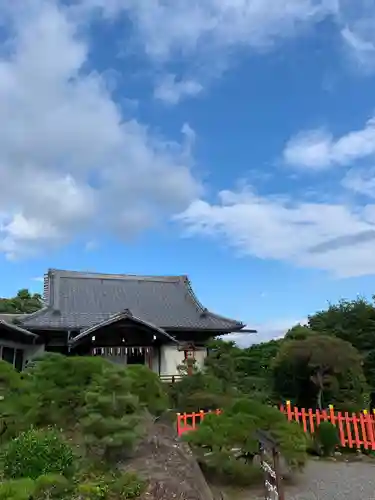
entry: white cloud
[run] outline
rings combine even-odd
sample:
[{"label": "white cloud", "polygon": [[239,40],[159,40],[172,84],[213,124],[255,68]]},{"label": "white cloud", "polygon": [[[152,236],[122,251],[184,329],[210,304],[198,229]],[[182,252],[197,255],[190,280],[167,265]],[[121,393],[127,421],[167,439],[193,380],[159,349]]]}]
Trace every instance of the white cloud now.
[{"label": "white cloud", "polygon": [[341,183],[343,187],[348,189],[354,192],[359,194],[364,195],[370,198],[375,198],[375,167],[363,169],[355,168],[350,170],[344,177]]},{"label": "white cloud", "polygon": [[145,2],[137,0],[80,0],[80,5],[92,12],[102,11],[105,18],[113,18],[124,12],[132,19],[137,41],[151,61],[165,67],[168,76],[168,63],[175,61],[185,61],[193,76],[195,92],[183,92],[183,86],[166,85],[167,91],[163,92],[158,81],[156,95],[161,92],[169,103],[178,103],[181,90],[184,97],[198,94],[198,85],[205,85],[215,73],[219,77],[223,69],[232,64],[234,49],[243,48],[259,52],[270,49],[286,39],[298,36],[316,27],[321,20],[331,20],[338,39],[355,64],[366,68],[375,67],[374,36],[375,4],[368,0],[204,0],[197,1],[181,0],[149,0]]},{"label": "white cloud", "polygon": [[82,0],[86,8],[100,7],[107,16],[114,16],[122,11],[127,12],[133,21],[141,43],[146,53],[154,60],[165,61],[177,56],[191,55],[214,49],[222,50],[232,46],[240,45],[253,47],[259,49],[269,46],[278,39],[294,35],[305,26],[320,20],[336,11],[336,0],[289,0],[283,1],[265,0],[202,0],[193,2],[184,0],[151,0],[144,2],[133,0]]},{"label": "white cloud", "polygon": [[375,255],[373,250],[375,238],[375,205],[371,204],[361,207],[354,207],[337,204],[319,203],[312,203],[284,197],[273,197],[265,198],[250,191],[236,192],[224,191],[219,194],[219,201],[216,205],[200,200],[196,201],[185,211],[177,216],[176,220],[184,227],[186,236],[199,235],[216,238],[221,241],[225,241],[241,255],[287,262],[297,266],[326,270],[340,277],[358,276],[375,273]]},{"label": "white cloud", "polygon": [[278,339],[283,338],[289,329],[298,324],[306,324],[306,318],[302,319],[284,318],[282,319],[277,319],[262,323],[249,325],[247,328],[252,329],[256,329],[258,333],[235,333],[223,336],[222,339],[229,341],[234,341],[240,347],[248,347],[251,345]]},{"label": "white cloud", "polygon": [[289,140],[283,153],[284,161],[289,165],[295,167],[304,167],[318,170],[328,168],[336,165],[347,166],[353,162],[362,159],[375,156],[375,117],[371,117],[367,122],[363,128],[358,130],[352,131],[341,137],[335,139],[331,133],[323,130],[316,130],[300,133]]},{"label": "white cloud", "polygon": [[352,63],[353,61],[359,69],[366,71],[375,69],[375,33],[374,29],[375,19],[375,4],[370,0],[339,0],[338,21],[342,27],[341,34],[345,49],[346,49]]},{"label": "white cloud", "polygon": [[[351,58],[358,66],[358,68],[367,72],[373,70],[375,66],[375,36],[372,36],[372,42],[362,38],[360,34],[352,31],[346,26],[341,32],[342,37],[345,42],[348,53]],[[373,25],[375,21],[375,14],[372,23]]]},{"label": "white cloud", "polygon": [[177,75],[168,74],[158,83],[154,91],[154,97],[167,103],[175,105],[185,98],[190,97],[194,97],[200,93],[203,89],[203,86],[198,82],[190,79],[184,80],[177,80]]},{"label": "white cloud", "polygon": [[40,283],[44,283],[44,277],[42,276],[40,277],[38,277],[32,278],[32,280]]},{"label": "white cloud", "polygon": [[120,110],[112,98],[103,77],[94,71],[87,73],[88,45],[77,33],[79,28],[69,10],[56,7],[53,2],[30,0],[20,10],[11,3],[1,4],[0,21],[6,20],[10,35],[0,55],[0,241],[0,250],[10,258],[33,254],[52,245],[60,245],[78,233],[90,235],[104,230],[113,230],[123,237],[129,237],[157,222],[160,216],[185,207],[202,188],[191,172],[190,137],[181,144],[173,143],[153,134],[149,128],[134,120],[124,121]]}]

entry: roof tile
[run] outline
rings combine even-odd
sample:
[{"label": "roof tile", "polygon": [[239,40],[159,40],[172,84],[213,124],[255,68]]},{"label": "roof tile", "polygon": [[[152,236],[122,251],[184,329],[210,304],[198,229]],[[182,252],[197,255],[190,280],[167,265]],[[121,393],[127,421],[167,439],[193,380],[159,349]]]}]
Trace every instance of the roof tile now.
[{"label": "roof tile", "polygon": [[38,328],[58,328],[76,330],[89,327],[107,319],[112,315],[128,309],[133,315],[162,328],[169,329],[178,328],[229,331],[239,330],[244,326],[241,322],[219,316],[206,310],[199,302],[193,292],[187,276],[150,276],[116,275],[50,270],[48,274],[50,282],[49,287],[50,307],[40,312],[34,314],[22,320],[23,326]]}]

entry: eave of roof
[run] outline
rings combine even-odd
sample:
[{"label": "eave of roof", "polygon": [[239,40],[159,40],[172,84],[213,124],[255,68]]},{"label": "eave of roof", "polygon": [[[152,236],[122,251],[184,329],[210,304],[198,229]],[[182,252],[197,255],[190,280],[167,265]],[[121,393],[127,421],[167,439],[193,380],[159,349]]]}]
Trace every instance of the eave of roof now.
[{"label": "eave of roof", "polygon": [[172,336],[168,334],[165,330],[139,318],[132,315],[130,311],[124,311],[124,312],[114,315],[108,319],[81,331],[77,336],[70,340],[69,345],[74,346],[83,341],[86,337],[105,327],[118,322],[126,319],[130,321],[146,327],[150,329],[156,333],[166,338],[170,341],[178,344],[178,341]]},{"label": "eave of roof", "polygon": [[[144,276],[125,274],[110,274],[49,269],[45,283],[49,300],[48,306],[18,321],[27,328],[40,329],[82,330],[91,327],[124,309],[128,306],[135,315],[164,330],[173,331],[189,330],[227,333],[239,331],[245,327],[244,323],[211,312],[200,303],[193,290],[190,281],[186,275],[174,276]],[[119,296],[115,307],[108,306],[108,301],[105,307],[96,311],[85,308],[67,306],[67,298],[77,292],[73,283],[70,290],[66,289],[69,280],[82,280],[87,282],[87,289],[97,290],[97,285],[90,286],[90,280],[107,281],[111,282],[118,281],[124,283],[123,287],[119,284],[123,297],[119,302]],[[161,303],[157,313],[154,307],[148,308],[148,304],[155,297],[155,287],[160,287],[161,294],[167,293],[165,305]],[[140,289],[141,295],[136,298],[134,303],[127,303],[126,294],[130,297],[126,282],[132,282],[129,286],[133,295],[134,283],[140,283]],[[182,299],[178,305],[172,297],[175,292],[186,299]],[[93,291],[87,293],[86,297],[90,297],[92,305]],[[187,300],[183,308],[183,300]],[[62,293],[62,283],[65,289]],[[99,295],[98,303],[102,300]],[[81,283],[78,288],[83,289]],[[114,288],[119,289],[115,283]],[[61,307],[63,301],[65,306]]]},{"label": "eave of roof", "polygon": [[2,327],[12,332],[18,333],[24,340],[27,339],[33,343],[38,339],[38,335],[18,326],[13,323],[9,323],[5,321],[0,319],[0,327]]}]

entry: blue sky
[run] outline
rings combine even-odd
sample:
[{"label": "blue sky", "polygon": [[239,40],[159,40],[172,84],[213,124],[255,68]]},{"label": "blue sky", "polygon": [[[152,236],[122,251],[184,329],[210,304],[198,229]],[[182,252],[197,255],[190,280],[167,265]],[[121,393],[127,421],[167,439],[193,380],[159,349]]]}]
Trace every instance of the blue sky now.
[{"label": "blue sky", "polygon": [[373,90],[375,81],[375,4],[366,0],[147,0],[24,0],[21,10],[14,1],[2,0],[0,10],[0,296],[12,296],[21,286],[40,291],[40,278],[49,267],[122,273],[159,274],[188,274],[201,301],[208,307],[259,328],[258,340],[279,335],[287,327],[341,297],[372,296],[375,267],[375,103]]}]

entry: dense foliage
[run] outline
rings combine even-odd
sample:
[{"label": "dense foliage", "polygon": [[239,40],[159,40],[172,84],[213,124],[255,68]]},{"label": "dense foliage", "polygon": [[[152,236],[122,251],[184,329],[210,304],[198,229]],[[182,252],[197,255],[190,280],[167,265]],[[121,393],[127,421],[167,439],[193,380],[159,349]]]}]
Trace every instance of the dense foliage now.
[{"label": "dense foliage", "polygon": [[[134,474],[125,473],[118,468],[118,459],[125,460],[143,434],[144,427],[151,417],[144,391],[144,381],[137,379],[137,370],[130,371],[101,358],[70,357],[54,354],[45,356],[19,375],[8,363],[0,361],[0,407],[2,422],[0,457],[3,482],[0,486],[0,499],[28,499],[59,498],[68,500],[89,499],[125,499],[139,496],[144,487],[144,482]],[[153,381],[153,385],[148,385],[152,411],[154,411],[153,401],[166,400],[167,396],[160,381],[148,373],[145,379]],[[138,372],[140,378],[146,374]]]},{"label": "dense foliage", "polygon": [[255,434],[257,430],[268,431],[275,440],[279,443],[281,452],[291,469],[300,468],[305,464],[307,443],[306,435],[297,423],[287,421],[282,413],[276,408],[248,399],[238,399],[228,405],[220,415],[211,414],[206,417],[199,427],[197,431],[186,434],[186,439],[196,451],[203,470],[214,475],[227,482],[231,480],[236,483],[249,484],[263,476],[259,464],[255,459],[259,454],[259,445]]},{"label": "dense foliage", "polygon": [[18,291],[16,296],[12,298],[0,298],[0,313],[13,314],[25,314],[32,313],[37,311],[41,308],[43,304],[41,295],[37,293],[31,294],[28,289],[22,289]]},{"label": "dense foliage", "polygon": [[[99,357],[66,357],[51,353],[19,375],[8,363],[0,362],[1,457],[4,480],[0,487],[0,499],[59,498],[68,500],[137,498],[143,487],[143,480],[134,475],[125,474],[117,469],[118,459],[125,460],[136,446],[150,420],[161,415],[168,409],[188,412],[221,408],[221,415],[208,415],[197,431],[186,435],[204,470],[215,477],[238,483],[252,483],[261,477],[254,431],[259,428],[268,431],[279,443],[283,459],[291,470],[303,466],[306,459],[306,436],[298,424],[288,422],[276,406],[288,400],[304,408],[325,408],[330,404],[342,411],[356,411],[369,407],[369,394],[375,394],[375,308],[372,302],[360,299],[352,301],[342,301],[309,317],[307,325],[296,325],[288,331],[284,339],[267,342],[241,349],[232,342],[217,340],[211,343],[204,368],[200,371],[195,363],[181,366],[181,373],[190,375],[170,386],[168,393],[157,375],[144,366],[121,367]],[[322,424],[316,436],[316,444],[323,454],[332,454],[337,442],[337,433],[332,426]],[[9,312],[25,312],[34,296],[21,290]],[[43,450],[45,446],[56,467],[50,469],[35,457],[44,456],[44,452],[33,451],[33,460],[25,460],[26,450]],[[69,456],[74,456],[74,479],[65,479],[71,473]]]},{"label": "dense foliage", "polygon": [[52,429],[44,430],[31,428],[10,441],[4,448],[1,459],[2,461],[4,477],[14,479],[28,477],[26,478],[36,479],[40,476],[52,473],[60,474],[67,477],[73,473],[74,459],[74,452],[70,445],[63,440],[61,433]]},{"label": "dense foliage", "polygon": [[289,400],[300,406],[308,408],[326,407],[330,404],[343,411],[357,411],[369,406],[371,394],[375,407],[375,307],[373,303],[360,298],[352,301],[342,301],[310,316],[306,325],[296,325],[286,333],[285,338],[253,345],[245,349],[241,349],[232,342],[217,340],[210,345],[210,354],[206,362],[204,373],[196,373],[188,380],[183,380],[173,391],[175,405],[181,411],[187,411],[222,407],[229,398],[245,395],[258,401],[277,405]]},{"label": "dense foliage", "polygon": [[361,364],[361,359],[359,353],[350,343],[331,336],[314,334],[313,333],[301,339],[286,340],[281,347],[273,365],[273,378],[275,392],[280,395],[282,400],[290,400],[300,407],[316,407],[321,409],[333,403],[339,409],[345,409],[360,410],[364,408],[366,392],[366,384]]}]

